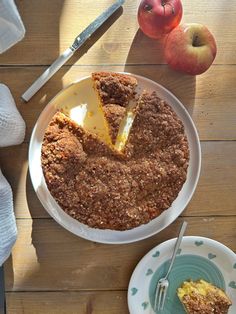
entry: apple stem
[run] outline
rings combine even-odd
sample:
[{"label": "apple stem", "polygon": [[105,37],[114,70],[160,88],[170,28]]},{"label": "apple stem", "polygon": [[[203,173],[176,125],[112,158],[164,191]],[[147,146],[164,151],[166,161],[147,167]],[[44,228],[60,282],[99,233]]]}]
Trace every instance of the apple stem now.
[{"label": "apple stem", "polygon": [[201,39],[198,35],[194,35],[192,43],[193,47],[199,47],[203,45],[201,41]]},{"label": "apple stem", "polygon": [[172,10],[172,14],[174,15],[175,14],[175,10],[173,5],[171,3],[167,3],[163,0],[162,0],[161,4],[163,7],[163,8],[165,12],[165,7],[166,5],[170,5]]},{"label": "apple stem", "polygon": [[198,46],[198,36],[196,35],[193,40],[193,46],[196,47]]}]

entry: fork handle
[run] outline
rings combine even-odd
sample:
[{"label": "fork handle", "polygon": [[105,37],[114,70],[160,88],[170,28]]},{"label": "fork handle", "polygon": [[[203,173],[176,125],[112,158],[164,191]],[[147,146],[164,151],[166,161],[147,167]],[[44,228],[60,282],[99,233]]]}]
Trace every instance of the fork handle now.
[{"label": "fork handle", "polygon": [[170,273],[174,263],[176,256],[182,240],[184,234],[188,223],[185,220],[182,225],[176,242],[173,254],[172,256],[170,265],[167,273],[165,277],[167,279]]}]

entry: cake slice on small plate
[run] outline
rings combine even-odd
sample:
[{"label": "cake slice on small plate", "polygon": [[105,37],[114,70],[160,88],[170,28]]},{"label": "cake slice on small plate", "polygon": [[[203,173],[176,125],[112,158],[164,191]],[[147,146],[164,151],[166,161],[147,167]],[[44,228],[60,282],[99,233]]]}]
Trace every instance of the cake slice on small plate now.
[{"label": "cake slice on small plate", "polygon": [[227,314],[230,306],[233,305],[231,301],[223,290],[201,279],[197,281],[185,281],[180,288],[178,288],[177,294],[186,311],[186,313],[191,314]]}]

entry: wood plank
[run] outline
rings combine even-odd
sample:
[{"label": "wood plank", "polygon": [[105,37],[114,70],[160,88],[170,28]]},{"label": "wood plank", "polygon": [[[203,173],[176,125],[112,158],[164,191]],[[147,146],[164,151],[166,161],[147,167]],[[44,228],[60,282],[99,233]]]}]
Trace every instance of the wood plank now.
[{"label": "wood plank", "polygon": [[98,314],[128,314],[127,297],[126,291],[106,291],[102,292],[96,291],[91,292],[30,292],[6,293],[8,314],[43,314],[47,313],[60,314]]},{"label": "wood plank", "polygon": [[163,85],[177,96],[182,102],[192,117],[198,129],[201,140],[231,140],[236,139],[236,101],[235,103],[236,93],[235,85],[236,77],[235,66],[214,66],[207,72],[197,79],[170,70],[166,65],[162,66],[129,66],[125,67],[115,66],[75,66],[71,68],[65,66],[33,97],[29,103],[24,103],[19,99],[23,93],[37,77],[41,74],[45,67],[36,67],[24,68],[20,67],[14,68],[0,68],[0,73],[1,81],[9,86],[13,93],[19,109],[23,116],[27,124],[27,130],[26,141],[28,142],[33,127],[39,115],[49,101],[65,86],[67,86],[74,81],[89,74],[93,71],[98,71],[102,70],[109,71],[125,71],[145,76]]},{"label": "wood plank", "polygon": [[[134,243],[122,245],[107,245],[91,242],[80,238],[70,233],[61,227],[52,219],[19,219],[17,222],[19,232],[17,241],[13,249],[12,258],[7,261],[5,267],[6,291],[46,291],[91,290],[116,290],[127,289],[128,283],[131,275],[137,263],[149,250],[165,240],[175,237],[184,218],[180,218],[175,222],[158,234],[148,239]],[[185,218],[189,223],[186,235],[198,235],[212,238],[221,242],[236,252],[236,244],[235,240],[236,234],[236,216],[230,217],[199,217]]]},{"label": "wood plank", "polygon": [[201,142],[202,154],[202,166],[200,179],[195,193],[189,205],[183,214],[196,216],[201,215],[225,215],[229,214],[234,215],[236,214],[236,200],[235,191],[236,173],[234,170],[236,163],[236,142]]},{"label": "wood plank", "polygon": [[[202,142],[202,169],[199,183],[192,200],[183,215],[192,216],[230,215],[236,215],[236,195],[235,191],[236,173],[234,170],[236,162],[236,142]],[[31,217],[36,218],[49,217],[47,213],[43,208],[36,195],[33,189],[29,175],[27,157],[28,151],[28,144],[0,150],[0,162],[2,169],[12,186],[14,191],[15,211],[18,218],[27,218]]]},{"label": "wood plank", "polygon": [[[0,64],[51,64],[53,60],[72,43],[75,37],[106,8],[114,1],[110,0],[97,1],[95,6],[93,0],[87,0],[86,2],[79,0],[55,0],[51,1],[45,0],[17,0],[17,4],[26,28],[26,36],[24,40],[12,48],[7,52],[0,56]],[[69,61],[69,64],[111,64],[157,64],[164,63],[163,56],[163,46],[162,42],[147,38],[142,32],[138,31],[137,12],[139,1],[127,0],[124,6],[123,14],[118,18],[119,14],[103,27],[99,33],[94,37]],[[236,59],[235,21],[236,15],[236,0],[227,1],[227,5],[221,1],[210,0],[206,2],[196,1],[193,3],[187,0],[183,0],[184,15],[183,22],[196,22],[204,24],[212,31],[216,39],[218,47],[218,53],[215,62],[217,64],[236,64]]]},{"label": "wood plank", "polygon": [[[126,0],[123,11],[119,12],[87,43],[76,54],[28,104],[21,103],[20,96],[25,90],[73,41],[74,37],[111,4],[113,0],[94,1],[68,0],[15,0],[24,21],[27,32],[24,40],[0,56],[0,81],[9,85],[16,99],[19,109],[27,123],[27,132],[24,144],[16,147],[0,149],[0,166],[13,187],[15,207],[19,235],[12,254],[5,265],[7,312],[19,314],[28,313],[83,313],[108,314],[128,313],[126,297],[128,283],[136,263],[154,246],[177,235],[181,223],[185,219],[190,223],[186,234],[210,237],[223,243],[236,252],[236,192],[235,188],[236,172],[234,171],[236,162],[236,91],[235,87],[236,75],[236,38],[235,34],[236,0],[232,0],[226,5],[221,1],[210,0],[206,2],[183,0],[184,12],[183,22],[197,22],[206,24],[213,33],[217,41],[218,51],[214,65],[204,74],[195,78],[172,71],[165,63],[163,56],[163,41],[156,41],[148,38],[139,31],[136,17],[139,1]],[[65,86],[77,79],[97,70],[125,71],[145,76],[156,81],[171,90],[183,103],[191,115],[198,129],[202,141],[203,162],[201,176],[196,192],[189,206],[173,224],[158,234],[148,239],[131,244],[111,246],[88,241],[75,236],[64,229],[49,217],[38,200],[31,184],[28,172],[27,150],[32,129],[40,113],[51,98]]]}]

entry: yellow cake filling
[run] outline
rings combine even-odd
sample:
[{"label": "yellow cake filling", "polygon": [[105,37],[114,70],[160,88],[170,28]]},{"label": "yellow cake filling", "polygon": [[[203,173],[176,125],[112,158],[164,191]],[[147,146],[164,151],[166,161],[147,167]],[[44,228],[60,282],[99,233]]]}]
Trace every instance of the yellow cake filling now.
[{"label": "yellow cake filling", "polygon": [[127,110],[126,114],[120,125],[119,131],[117,137],[115,145],[114,144],[115,149],[119,151],[120,152],[124,149],[127,142],[132,125],[135,117],[135,115],[133,111],[133,105],[131,105]]},{"label": "yellow cake filling", "polygon": [[[67,105],[60,108],[63,113],[69,117],[79,125],[89,132],[95,134],[104,142],[109,146],[118,151],[118,152],[122,152],[127,142],[128,138],[132,125],[135,115],[133,110],[137,103],[131,102],[127,109],[125,116],[121,122],[115,145],[113,145],[111,140],[108,123],[105,118],[102,105],[98,98],[94,96],[94,101],[92,102],[78,104],[77,106],[71,106]],[[91,92],[95,94],[96,92],[92,90]]]},{"label": "yellow cake filling", "polygon": [[228,310],[232,303],[224,291],[209,283],[201,279],[195,282],[191,281],[185,281],[182,285],[177,291],[178,296],[185,309],[188,314],[209,314],[213,313],[218,314],[224,314],[228,313]]},{"label": "yellow cake filling", "polygon": [[134,112],[137,102],[133,100],[130,101],[126,109],[125,115],[120,124],[118,133],[115,144],[112,143],[110,128],[104,113],[104,109],[100,98],[97,91],[93,88],[93,83],[89,84],[82,81],[81,83],[70,87],[74,92],[68,92],[67,90],[55,100],[55,107],[83,128],[88,132],[96,135],[109,146],[119,152],[122,152],[127,142],[131,127],[135,116]]},{"label": "yellow cake filling", "polygon": [[216,288],[217,290],[217,292],[220,296],[225,297],[225,293],[220,289],[215,287],[209,283],[203,280],[200,280],[196,282],[191,281],[187,282],[187,281],[183,283],[183,285],[179,288],[178,289],[178,297],[182,300],[185,294],[186,295],[191,295],[194,291],[194,293],[199,294],[205,296],[209,293],[212,292],[216,292]]}]

